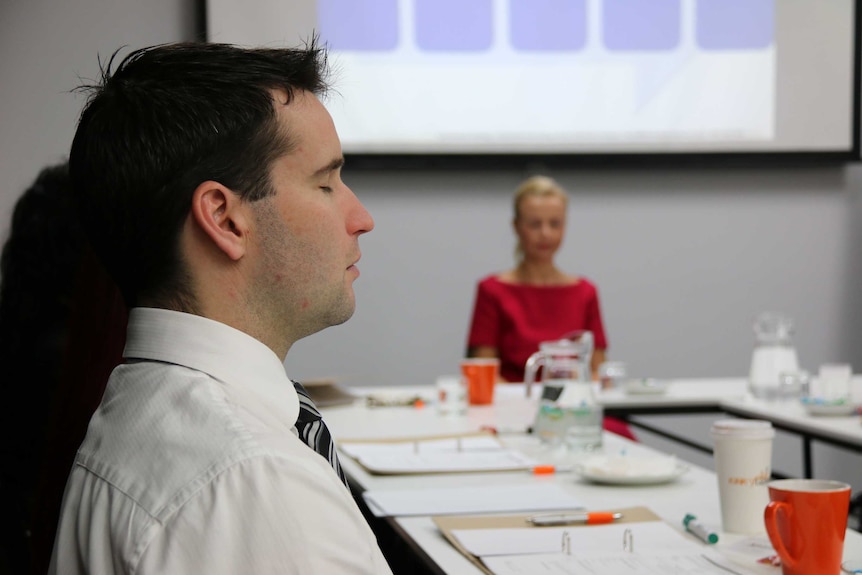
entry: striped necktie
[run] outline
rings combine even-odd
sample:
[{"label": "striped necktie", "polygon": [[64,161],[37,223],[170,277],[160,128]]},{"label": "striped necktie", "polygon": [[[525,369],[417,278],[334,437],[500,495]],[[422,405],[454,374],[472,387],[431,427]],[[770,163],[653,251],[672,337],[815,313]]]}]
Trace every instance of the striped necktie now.
[{"label": "striped necktie", "polygon": [[349,486],[339,461],[335,444],[327,427],[320,413],[304,388],[299,382],[291,380],[298,395],[300,407],[299,415],[295,425],[301,439],[319,454],[326,458],[337,474],[345,484]]}]

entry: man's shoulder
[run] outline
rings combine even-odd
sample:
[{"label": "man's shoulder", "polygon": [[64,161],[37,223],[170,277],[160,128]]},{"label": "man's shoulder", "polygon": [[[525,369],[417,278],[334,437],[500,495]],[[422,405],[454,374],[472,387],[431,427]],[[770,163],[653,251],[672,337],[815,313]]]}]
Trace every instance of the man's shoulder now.
[{"label": "man's shoulder", "polygon": [[[223,521],[241,517],[250,497],[274,497],[297,498],[296,492],[306,485],[339,485],[326,461],[289,433],[282,437],[268,439],[282,446],[275,450],[263,440],[240,429],[227,444],[217,447],[225,436],[183,443],[178,434],[162,434],[160,440],[129,457],[129,465],[121,465],[117,459],[98,450],[88,455],[80,452],[67,487],[56,551],[67,555],[88,553],[87,562],[93,564],[123,564],[133,571],[156,540],[163,540],[168,536],[189,538],[189,531],[208,530],[201,518],[218,516]],[[181,431],[194,434],[195,426],[187,426]],[[155,448],[161,450],[161,455],[154,458],[151,451]],[[88,540],[85,552],[77,544]]]},{"label": "man's shoulder", "polygon": [[206,481],[207,477],[249,456],[266,453],[267,449],[227,395],[222,384],[206,374],[181,366],[157,362],[137,362],[120,366],[111,376],[102,403],[92,417],[86,437],[76,457],[76,464],[133,500],[148,513],[158,518],[170,503],[192,486]]}]

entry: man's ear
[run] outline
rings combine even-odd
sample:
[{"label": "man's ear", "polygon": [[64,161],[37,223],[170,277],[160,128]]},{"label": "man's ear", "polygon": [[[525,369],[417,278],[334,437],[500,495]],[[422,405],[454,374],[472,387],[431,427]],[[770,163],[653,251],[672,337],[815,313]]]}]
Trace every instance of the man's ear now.
[{"label": "man's ear", "polygon": [[213,243],[220,250],[232,260],[239,260],[246,253],[248,234],[248,213],[240,197],[227,187],[215,181],[207,181],[200,184],[193,192],[191,210],[191,215],[199,228]]}]

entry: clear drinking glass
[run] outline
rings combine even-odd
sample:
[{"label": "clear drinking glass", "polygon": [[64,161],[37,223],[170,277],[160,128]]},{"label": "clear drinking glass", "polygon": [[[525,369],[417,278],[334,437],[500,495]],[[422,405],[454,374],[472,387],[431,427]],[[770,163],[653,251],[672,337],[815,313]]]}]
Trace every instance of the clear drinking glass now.
[{"label": "clear drinking glass", "polygon": [[599,380],[603,389],[617,389],[621,387],[623,381],[627,375],[626,365],[620,361],[606,361],[601,364],[598,369]]},{"label": "clear drinking glass", "polygon": [[808,394],[810,383],[810,376],[806,370],[799,370],[792,372],[783,372],[779,375],[778,396],[781,399],[797,399]]}]

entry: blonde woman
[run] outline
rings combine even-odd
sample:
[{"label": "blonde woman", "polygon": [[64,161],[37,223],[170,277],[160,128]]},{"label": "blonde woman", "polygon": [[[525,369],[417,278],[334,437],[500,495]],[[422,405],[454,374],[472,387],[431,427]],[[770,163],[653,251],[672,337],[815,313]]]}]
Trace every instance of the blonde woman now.
[{"label": "blonde woman", "polygon": [[[467,355],[471,357],[496,357],[500,359],[500,377],[507,381],[522,381],[526,362],[530,355],[538,350],[540,342],[558,339],[573,331],[588,330],[593,333],[595,346],[591,364],[594,375],[605,358],[607,343],[596,286],[585,277],[567,274],[553,262],[564,238],[568,199],[564,190],[553,179],[543,176],[533,176],[522,183],[515,192],[513,226],[517,239],[516,253],[517,265],[512,269],[485,277],[478,284],[469,335]],[[631,437],[631,433],[623,423],[606,421],[606,428]]]}]

